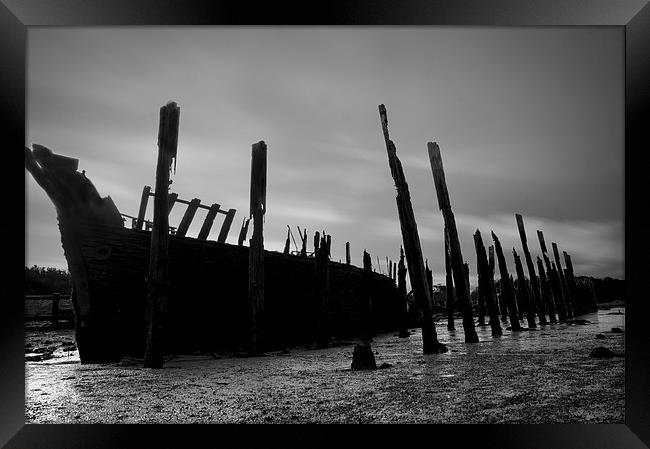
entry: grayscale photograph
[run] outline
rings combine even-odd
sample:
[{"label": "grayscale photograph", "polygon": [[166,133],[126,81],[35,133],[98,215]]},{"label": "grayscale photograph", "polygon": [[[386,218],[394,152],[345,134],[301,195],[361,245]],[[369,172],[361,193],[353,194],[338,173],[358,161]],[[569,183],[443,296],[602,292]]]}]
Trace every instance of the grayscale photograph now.
[{"label": "grayscale photograph", "polygon": [[280,26],[33,27],[27,33],[25,177],[25,423],[349,423],[623,424],[625,420],[624,81],[625,31],[616,27]]}]

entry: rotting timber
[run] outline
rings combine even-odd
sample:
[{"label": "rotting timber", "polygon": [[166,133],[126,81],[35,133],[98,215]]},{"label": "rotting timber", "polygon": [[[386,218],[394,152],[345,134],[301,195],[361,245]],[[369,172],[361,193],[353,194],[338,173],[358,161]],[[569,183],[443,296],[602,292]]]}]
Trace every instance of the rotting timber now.
[{"label": "rotting timber", "polygon": [[[146,319],[147,279],[151,247],[151,229],[134,219],[131,227],[126,227],[124,218],[110,197],[102,197],[85,173],[77,171],[79,160],[56,154],[47,148],[34,144],[32,150],[25,148],[25,167],[51,199],[56,208],[62,244],[73,284],[72,299],[75,318],[75,332],[81,363],[102,363],[118,361],[125,356],[143,358],[146,345]],[[389,332],[399,329],[401,299],[393,279],[380,273],[368,272],[350,264],[267,250],[263,250],[264,278],[264,320],[260,335],[264,335],[264,346],[267,350],[282,349],[288,344],[315,344],[313,328],[326,323],[328,337],[347,338],[361,334],[367,319],[371,319],[377,332]],[[249,315],[249,246],[225,243],[224,226],[217,241],[176,234],[169,226],[167,296],[161,350],[165,354],[191,354],[197,352],[245,351],[250,342]],[[324,304],[322,286],[316,280],[325,267],[315,270],[318,263],[326,263],[327,300]],[[372,299],[371,317],[363,317],[369,293]],[[181,203],[175,194],[169,194],[170,200]],[[327,238],[328,253],[331,240]]]}]

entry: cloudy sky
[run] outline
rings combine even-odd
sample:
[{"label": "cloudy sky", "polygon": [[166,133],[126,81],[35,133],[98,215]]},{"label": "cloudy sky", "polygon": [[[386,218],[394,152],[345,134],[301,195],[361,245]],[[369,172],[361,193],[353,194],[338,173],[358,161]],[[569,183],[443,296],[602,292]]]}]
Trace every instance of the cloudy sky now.
[{"label": "cloudy sky", "polygon": [[[353,264],[360,265],[364,248],[381,260],[380,270],[386,272],[385,257],[397,260],[401,240],[395,198],[377,107],[381,102],[387,106],[390,128],[410,189],[424,254],[433,270],[435,283],[444,282],[443,219],[439,211],[426,148],[428,140],[440,144],[452,205],[457,221],[464,258],[470,263],[473,286],[477,277],[472,233],[479,228],[486,243],[491,229],[498,235],[512,265],[512,247],[521,248],[514,213],[523,214],[532,255],[541,254],[535,230],[543,230],[548,247],[552,241],[571,254],[577,275],[624,277],[623,31],[615,28],[544,28],[360,27],[288,28],[281,27],[121,28],[30,28],[28,32],[28,88],[27,145],[38,143],[77,159],[102,196],[110,195],[121,212],[136,216],[143,185],[155,185],[156,147],[159,107],[172,99],[181,107],[177,169],[171,189],[185,199],[200,198],[203,203],[238,209],[228,241],[236,244],[239,228],[248,207],[251,144],[263,139],[269,147],[265,248],[282,251],[288,224],[297,240],[296,225],[309,231],[309,251],[314,231],[323,230],[332,235],[333,259],[345,259],[345,241],[351,242]],[[26,264],[66,268],[53,205],[26,171]],[[206,211],[199,211],[187,235],[196,236]],[[176,207],[169,222],[177,227],[184,207]],[[209,238],[216,239],[222,219],[220,215]]]}]

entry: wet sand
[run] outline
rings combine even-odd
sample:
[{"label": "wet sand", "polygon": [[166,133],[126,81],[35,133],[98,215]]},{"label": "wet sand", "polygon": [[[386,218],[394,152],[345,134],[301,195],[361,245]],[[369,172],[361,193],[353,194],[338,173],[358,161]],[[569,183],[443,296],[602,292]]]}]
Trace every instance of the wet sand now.
[{"label": "wet sand", "polygon": [[[480,343],[464,344],[461,319],[456,321],[456,332],[448,333],[445,319],[437,322],[438,339],[451,349],[446,354],[422,355],[421,330],[416,328],[410,338],[402,339],[392,333],[375,336],[372,343],[377,365],[390,364],[388,368],[371,371],[350,371],[354,340],[328,349],[291,348],[288,354],[273,352],[261,357],[179,356],[168,361],[162,370],[144,369],[139,361],[126,360],[113,365],[80,365],[77,350],[69,344],[74,338],[72,330],[41,332],[26,331],[26,352],[45,345],[57,349],[47,361],[26,361],[26,423],[33,423],[365,423],[624,423],[624,333],[612,333],[613,326],[624,330],[624,307],[616,307],[576,318],[589,320],[592,324],[580,325],[556,324],[516,333],[505,330],[501,338],[491,338],[489,326],[477,327]],[[589,358],[591,349],[602,345],[615,353],[613,358]]]}]

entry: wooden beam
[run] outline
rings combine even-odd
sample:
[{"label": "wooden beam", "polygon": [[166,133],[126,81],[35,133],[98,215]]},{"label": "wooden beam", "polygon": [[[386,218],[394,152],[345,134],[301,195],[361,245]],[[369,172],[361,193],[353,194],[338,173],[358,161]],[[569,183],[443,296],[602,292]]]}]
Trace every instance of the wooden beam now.
[{"label": "wooden beam", "polygon": [[157,194],[154,199],[154,215],[147,282],[147,299],[145,307],[146,327],[146,344],[144,356],[144,367],[159,368],[163,367],[163,347],[164,317],[167,305],[169,260],[168,259],[168,247],[169,237],[168,214],[169,200],[168,196],[169,176],[172,160],[176,158],[177,149],[180,109],[175,102],[170,102],[160,108],[160,118],[158,140],[158,155],[155,186]]},{"label": "wooden beam", "polygon": [[[249,216],[253,221],[253,230],[249,245],[248,313],[249,323],[249,352],[256,355],[263,354],[265,345],[264,337],[265,282],[264,267],[263,217],[266,211],[267,148],[265,142],[261,141],[252,145],[250,192],[250,209]],[[234,214],[234,209],[233,214],[227,215],[226,220],[230,216],[230,223]],[[226,231],[221,241],[225,240]]]},{"label": "wooden beam", "polygon": [[185,212],[178,227],[176,234],[178,236],[183,237],[185,236],[194,217],[197,211],[198,207],[200,203],[200,199],[194,198],[190,203]]},{"label": "wooden beam", "polygon": [[173,207],[177,200],[178,196],[178,194],[176,193],[170,193],[169,196],[169,202],[168,211],[168,215],[170,214]]},{"label": "wooden beam", "polygon": [[235,209],[229,209],[227,213],[223,223],[218,237],[217,242],[221,243],[225,243],[227,237],[235,215],[236,211]]},{"label": "wooden beam", "polygon": [[415,301],[421,311],[422,319],[422,328],[423,354],[447,352],[446,346],[438,341],[430,305],[429,291],[427,284],[420,241],[408,187],[401,163],[396,153],[396,148],[389,136],[386,107],[382,104],[379,108],[380,119],[385,142],[390,170],[397,192],[396,200],[400,225],[411,285]]},{"label": "wooden beam", "polygon": [[473,343],[479,341],[475,328],[471,303],[469,295],[469,286],[467,282],[463,265],[463,259],[454,215],[452,211],[439,147],[437,143],[428,141],[427,146],[439,207],[442,213],[449,240],[450,258],[455,287],[456,287],[456,297],[463,315],[463,325],[465,340],[466,343]]},{"label": "wooden beam", "polygon": [[205,218],[202,226],[197,238],[199,240],[207,240],[207,238],[213,225],[215,218],[217,214],[220,209],[220,205],[215,203],[211,205],[207,214]]},{"label": "wooden beam", "polygon": [[243,244],[247,236],[247,235],[250,219],[245,217],[243,221],[242,225],[238,239],[238,246],[243,246]]},{"label": "wooden beam", "polygon": [[135,226],[135,229],[143,229],[144,220],[148,203],[149,194],[151,190],[151,186],[144,186],[142,194],[141,199],[139,210]]}]

